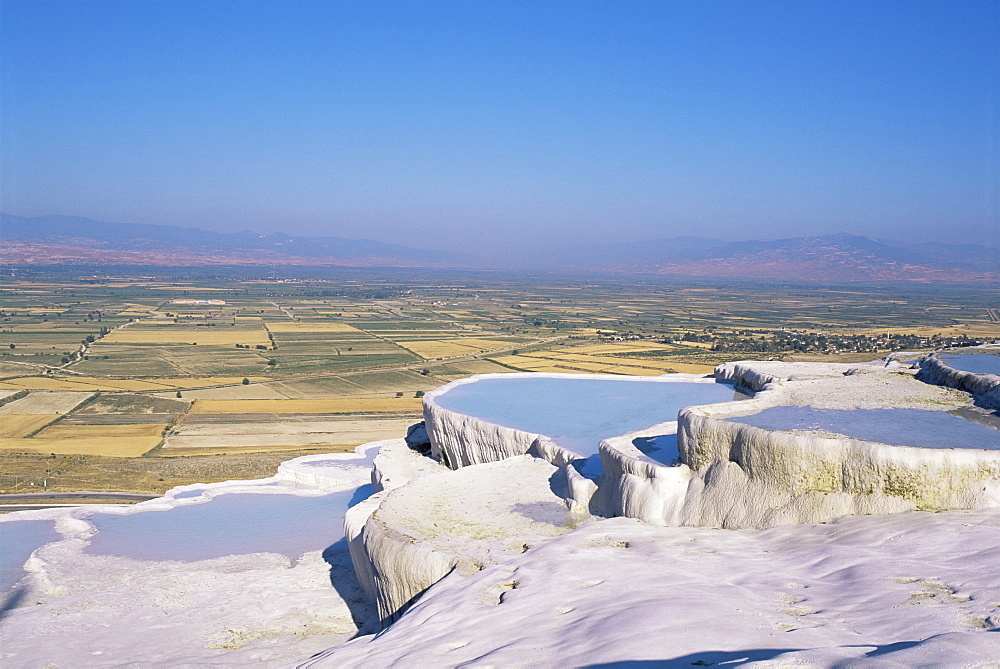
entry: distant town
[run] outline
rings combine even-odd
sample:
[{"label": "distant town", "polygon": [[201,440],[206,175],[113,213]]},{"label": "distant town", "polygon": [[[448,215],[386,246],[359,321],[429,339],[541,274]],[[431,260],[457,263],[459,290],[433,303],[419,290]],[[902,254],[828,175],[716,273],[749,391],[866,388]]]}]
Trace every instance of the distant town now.
[{"label": "distant town", "polygon": [[943,336],[939,334],[924,336],[913,334],[832,334],[791,330],[758,330],[718,331],[710,329],[702,333],[686,333],[680,339],[667,343],[679,343],[690,342],[711,344],[710,350],[717,352],[743,352],[766,353],[809,352],[833,354],[912,350],[932,348],[973,346],[986,343],[990,340],[958,335]]}]

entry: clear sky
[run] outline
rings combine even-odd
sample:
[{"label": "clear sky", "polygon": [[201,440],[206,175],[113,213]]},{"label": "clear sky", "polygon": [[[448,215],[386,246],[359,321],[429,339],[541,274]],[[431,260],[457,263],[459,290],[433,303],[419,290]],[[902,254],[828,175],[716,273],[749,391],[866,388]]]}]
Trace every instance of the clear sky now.
[{"label": "clear sky", "polygon": [[65,214],[114,221],[358,237],[452,250],[644,239],[682,235],[743,239],[849,232],[884,238],[1000,243],[1000,1],[646,1],[225,0],[0,0],[1,209],[18,215]]}]

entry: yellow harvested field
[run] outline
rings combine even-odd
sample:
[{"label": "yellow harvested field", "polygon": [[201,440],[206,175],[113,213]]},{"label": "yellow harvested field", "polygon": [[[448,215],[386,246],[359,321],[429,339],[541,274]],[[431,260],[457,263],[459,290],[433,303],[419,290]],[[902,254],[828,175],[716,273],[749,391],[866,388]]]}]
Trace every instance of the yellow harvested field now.
[{"label": "yellow harvested field", "polygon": [[596,360],[615,360],[612,358],[597,356],[585,355],[577,353],[560,350],[544,351],[528,352],[521,354],[526,357],[537,358],[557,359],[567,361],[573,361],[590,362]]},{"label": "yellow harvested field", "polygon": [[660,370],[634,367],[620,366],[613,366],[609,367],[606,367],[601,370],[601,373],[608,373],[625,375],[644,376],[658,376],[664,373]]},{"label": "yellow harvested field", "polygon": [[160,441],[160,436],[154,437],[100,437],[96,438],[50,439],[35,438],[7,439],[0,442],[0,448],[14,451],[82,455],[96,455],[114,457],[138,457],[157,446]]},{"label": "yellow harvested field", "polygon": [[21,388],[32,390],[76,391],[132,391],[163,390],[170,387],[162,384],[135,380],[105,379],[90,377],[74,377],[61,378],[39,377],[32,377],[13,379],[3,382],[0,387]]},{"label": "yellow harvested field", "polygon": [[58,424],[41,431],[36,438],[55,439],[97,439],[105,437],[160,437],[163,430],[167,425],[163,423],[149,424],[95,425],[76,425]]},{"label": "yellow harvested field", "polygon": [[625,353],[636,351],[659,350],[677,350],[677,346],[659,343],[633,342],[623,343],[602,344],[576,347],[560,350],[563,352],[571,352],[585,354],[602,354]]},{"label": "yellow harvested field", "polygon": [[[180,388],[194,388],[210,386],[237,384],[241,384],[244,377],[169,377],[157,379],[157,383],[167,387]],[[271,380],[270,377],[258,376],[248,376],[248,380],[255,383]]]},{"label": "yellow harvested field", "polygon": [[469,354],[477,351],[499,349],[517,345],[510,342],[475,338],[456,338],[452,339],[417,341],[396,341],[399,345],[424,358],[438,358]]},{"label": "yellow harvested field", "polygon": [[501,363],[524,369],[532,369],[536,367],[544,366],[553,364],[551,360],[527,357],[522,355],[511,355],[491,358]]},{"label": "yellow harvested field", "polygon": [[[190,292],[226,292],[240,290],[236,288],[201,287],[190,284],[162,285],[145,284],[154,290],[168,290]],[[182,295],[176,299],[183,299]],[[131,284],[123,284],[127,286]]]},{"label": "yellow harvested field", "polygon": [[262,446],[204,447],[162,448],[154,454],[158,457],[184,457],[222,455],[237,455],[247,453],[257,453],[289,450],[293,451],[312,450],[325,453],[352,453],[357,446],[352,444],[343,445],[305,446],[299,445],[266,445]]},{"label": "yellow harvested field", "polygon": [[230,345],[241,344],[254,346],[259,345],[271,346],[266,333],[263,329],[248,330],[222,326],[214,328],[162,327],[154,328],[124,328],[116,330],[104,338],[101,342],[115,344],[173,344]]},{"label": "yellow harvested field", "polygon": [[247,400],[196,400],[188,414],[316,414],[352,413],[419,412],[422,408],[422,401],[417,398],[395,398],[387,399],[356,397],[334,397],[325,399]]},{"label": "yellow harvested field", "polygon": [[553,366],[540,366],[526,371],[545,373],[560,373],[583,374],[590,373],[585,371],[563,367]]},{"label": "yellow harvested field", "polygon": [[0,382],[0,388],[7,389],[21,389],[38,390],[61,391],[81,391],[89,390],[81,385],[59,379],[54,379],[46,377],[29,377],[25,378],[10,379]]},{"label": "yellow harvested field", "polygon": [[0,406],[0,414],[25,415],[66,414],[94,395],[90,392],[30,392],[27,396]]},{"label": "yellow harvested field", "polygon": [[287,419],[262,422],[208,423],[182,423],[173,428],[163,444],[164,449],[215,448],[213,449],[288,447],[295,445],[302,447],[355,446],[377,440],[402,437],[414,422],[413,418],[335,418],[325,417],[317,420]]},{"label": "yellow harvested field", "polygon": [[[624,367],[656,371],[661,370],[676,369],[676,363],[663,359],[632,359],[623,357],[594,355],[590,356],[560,351],[527,353],[524,356],[535,358],[551,360],[560,363],[571,364],[575,362],[598,364],[610,367]],[[644,376],[649,372],[643,372]]]},{"label": "yellow harvested field", "polygon": [[[172,428],[164,446],[169,447],[217,445],[221,443],[229,444],[231,439],[252,439],[257,440],[249,443],[233,443],[237,445],[256,445],[269,443],[284,444],[300,443],[313,444],[316,437],[338,443],[346,443],[343,435],[360,435],[358,443],[380,439],[397,437],[404,433],[413,420],[403,417],[368,417],[323,415],[306,418],[300,415],[276,420],[250,422],[241,420],[227,423],[223,420],[197,421],[182,421]],[[198,443],[198,439],[210,439],[209,443]],[[300,437],[310,441],[299,442]]]},{"label": "yellow harvested field", "polygon": [[670,367],[679,373],[710,374],[714,371],[715,366],[707,364],[685,363],[672,363]]},{"label": "yellow harvested field", "polygon": [[608,363],[602,362],[586,362],[574,360],[569,360],[551,359],[546,361],[547,364],[570,367],[588,372],[599,373],[608,368]]},{"label": "yellow harvested field", "polygon": [[13,414],[0,414],[0,438],[10,439],[23,437],[31,433],[58,418],[60,414],[13,415]]},{"label": "yellow harvested field", "polygon": [[676,370],[679,363],[671,361],[668,359],[634,359],[621,357],[623,358],[600,358],[618,365],[623,365],[662,370],[672,369]]},{"label": "yellow harvested field", "polygon": [[323,332],[362,332],[354,327],[344,323],[319,321],[315,322],[268,321],[267,326],[268,330],[273,333]]},{"label": "yellow harvested field", "polygon": [[[278,391],[267,384],[259,384],[243,385],[239,384],[212,388],[194,389],[183,389],[183,399],[220,400],[227,400],[231,401],[240,400],[289,399],[289,395]],[[168,398],[175,397],[176,391],[172,391],[156,395],[159,397]]]},{"label": "yellow harvested field", "polygon": [[715,367],[711,365],[682,363],[662,360],[634,360],[623,358],[604,356],[589,356],[552,351],[531,353],[514,356],[505,356],[496,358],[497,362],[528,371],[536,372],[585,373],[607,373],[644,376],[660,375],[670,370],[677,372],[703,374],[711,373]]}]

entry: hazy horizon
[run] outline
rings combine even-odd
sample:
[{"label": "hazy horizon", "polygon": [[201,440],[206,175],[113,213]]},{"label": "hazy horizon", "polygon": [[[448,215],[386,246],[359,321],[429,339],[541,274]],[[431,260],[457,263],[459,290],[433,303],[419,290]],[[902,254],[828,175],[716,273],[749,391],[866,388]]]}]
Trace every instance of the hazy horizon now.
[{"label": "hazy horizon", "polygon": [[693,236],[735,241],[846,233],[896,241],[935,239],[1000,247],[1000,3],[590,2],[192,2],[3,0],[0,28],[2,210],[19,216],[66,215],[115,222],[366,239],[448,251],[514,253],[520,248]]}]

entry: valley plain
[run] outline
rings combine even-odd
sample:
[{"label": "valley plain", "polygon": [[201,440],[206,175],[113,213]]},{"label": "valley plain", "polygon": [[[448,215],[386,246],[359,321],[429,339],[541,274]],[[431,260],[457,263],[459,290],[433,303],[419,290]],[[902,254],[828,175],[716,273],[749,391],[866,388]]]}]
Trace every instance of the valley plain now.
[{"label": "valley plain", "polygon": [[742,359],[866,361],[890,353],[990,341],[1000,335],[997,289],[913,284],[829,286],[790,283],[633,277],[595,279],[563,275],[534,276],[472,271],[286,269],[252,275],[245,268],[182,270],[118,267],[8,270],[0,292],[0,492],[115,490],[155,493],[189,483],[265,477],[283,460],[315,452],[344,452],[369,441],[400,436],[421,417],[420,396],[450,381],[477,373],[527,371],[652,376],[670,372],[709,373],[718,363]]}]

